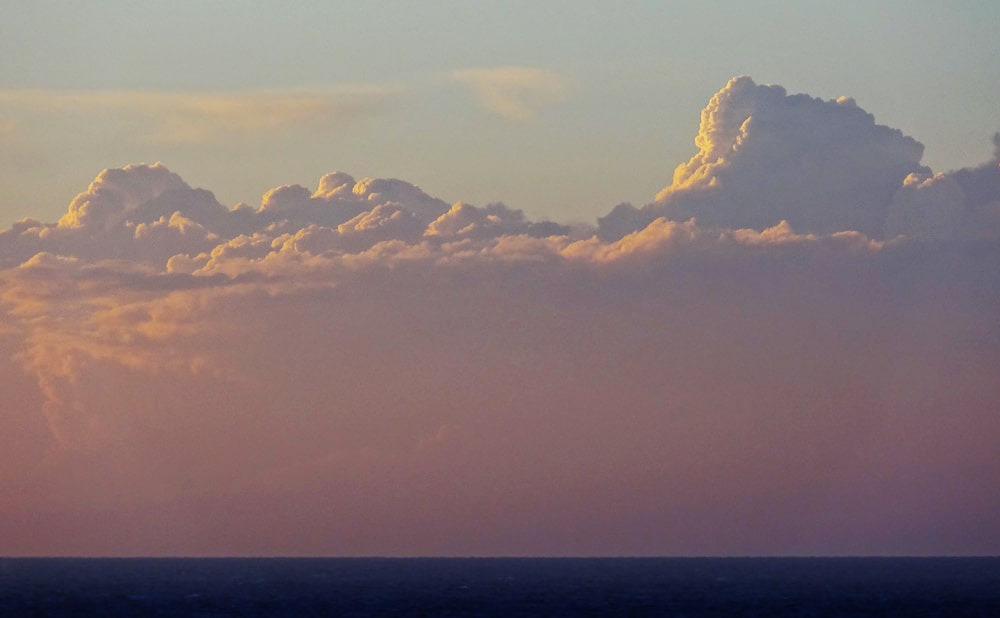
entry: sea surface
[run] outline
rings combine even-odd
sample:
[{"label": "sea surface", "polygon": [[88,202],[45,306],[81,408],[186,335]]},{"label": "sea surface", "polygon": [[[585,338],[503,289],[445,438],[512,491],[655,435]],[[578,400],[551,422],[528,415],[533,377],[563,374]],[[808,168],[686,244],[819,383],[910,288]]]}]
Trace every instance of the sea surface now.
[{"label": "sea surface", "polygon": [[399,559],[364,558],[74,559],[0,558],[0,616],[665,616],[692,617],[715,616],[885,616],[1000,617],[1000,558],[624,558],[602,559],[523,558]]}]

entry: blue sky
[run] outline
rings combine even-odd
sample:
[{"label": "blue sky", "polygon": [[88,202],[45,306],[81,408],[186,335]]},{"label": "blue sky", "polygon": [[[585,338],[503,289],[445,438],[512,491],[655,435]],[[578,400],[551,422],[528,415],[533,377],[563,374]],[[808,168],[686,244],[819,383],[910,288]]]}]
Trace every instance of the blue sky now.
[{"label": "blue sky", "polygon": [[[242,200],[256,206],[263,191],[280,184],[298,183],[314,189],[321,174],[337,169],[362,177],[401,177],[446,200],[484,204],[500,200],[533,216],[592,221],[619,202],[644,203],[671,180],[673,167],[692,156],[700,109],[730,77],[741,74],[825,99],[849,95],[881,122],[916,138],[926,146],[924,162],[939,171],[982,163],[993,149],[989,138],[1000,126],[1000,5],[990,2],[624,2],[437,2],[289,3],[210,2],[103,2],[5,3],[0,28],[0,219],[8,223],[29,216],[52,221],[102,168],[161,160],[193,185],[210,189],[228,206]],[[521,114],[490,107],[489,84],[497,97],[519,100]],[[241,120],[208,128],[229,110],[203,116],[206,108],[232,110]],[[300,111],[321,100],[333,103],[318,111]],[[283,121],[265,121],[275,104]],[[179,136],[178,123],[192,129]]]}]

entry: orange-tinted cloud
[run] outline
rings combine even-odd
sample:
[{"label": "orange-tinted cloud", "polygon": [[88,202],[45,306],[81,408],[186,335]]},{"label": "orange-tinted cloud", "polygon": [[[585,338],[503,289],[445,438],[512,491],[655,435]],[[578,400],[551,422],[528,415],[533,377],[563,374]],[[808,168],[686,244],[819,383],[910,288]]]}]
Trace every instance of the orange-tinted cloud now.
[{"label": "orange-tinted cloud", "polygon": [[[10,554],[720,554],[997,553],[1000,465],[997,455],[1000,348],[1000,250],[987,215],[1000,198],[996,164],[925,177],[916,142],[877,125],[853,103],[798,98],[745,80],[732,81],[705,109],[698,153],[657,201],[641,209],[619,208],[596,228],[533,221],[505,205],[447,204],[406,181],[327,174],[314,190],[291,184],[268,191],[258,207],[227,208],[157,163],[103,171],[57,224],[26,219],[0,234],[0,387],[8,394],[0,472],[0,542]],[[795,144],[824,145],[831,176],[817,188],[846,185],[859,200],[844,205],[819,189],[816,200],[837,214],[799,203],[805,194],[791,172],[770,173]],[[932,234],[897,212],[926,212]],[[893,233],[870,233],[871,207]],[[809,178],[819,172],[811,158],[800,169]],[[968,234],[971,208],[980,233]]]},{"label": "orange-tinted cloud", "polygon": [[506,66],[502,67],[476,68],[455,71],[450,75],[453,80],[472,89],[483,109],[488,112],[512,121],[522,121],[534,119],[540,109],[565,101],[569,94],[569,85],[566,79],[550,71],[533,67]]},{"label": "orange-tinted cloud", "polygon": [[299,126],[337,126],[376,111],[399,92],[397,88],[386,86],[358,85],[323,91],[268,91],[233,93],[196,93],[140,91],[63,91],[17,90],[0,91],[0,109],[19,117],[41,113],[117,113],[119,122],[134,126],[139,139],[159,144],[196,143],[230,139],[254,133],[280,131]]}]

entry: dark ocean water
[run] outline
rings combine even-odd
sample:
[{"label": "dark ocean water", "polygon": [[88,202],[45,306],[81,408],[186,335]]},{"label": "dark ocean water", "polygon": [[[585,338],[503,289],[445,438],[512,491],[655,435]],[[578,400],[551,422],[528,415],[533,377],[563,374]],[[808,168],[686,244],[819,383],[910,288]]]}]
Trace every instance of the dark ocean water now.
[{"label": "dark ocean water", "polygon": [[508,559],[502,558],[422,559],[0,559],[0,616],[662,616],[887,616],[1000,617],[1000,558],[732,558]]}]

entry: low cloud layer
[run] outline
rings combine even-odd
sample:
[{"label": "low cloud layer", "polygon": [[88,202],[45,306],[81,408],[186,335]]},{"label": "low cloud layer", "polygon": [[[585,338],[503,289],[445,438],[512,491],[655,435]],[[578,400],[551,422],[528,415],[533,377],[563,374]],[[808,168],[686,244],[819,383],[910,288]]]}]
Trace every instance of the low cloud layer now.
[{"label": "low cloud layer", "polygon": [[322,176],[314,189],[291,184],[271,189],[257,205],[225,206],[159,164],[104,170],[56,222],[22,221],[0,234],[0,386],[6,394],[0,489],[0,543],[12,554],[854,554],[995,553],[1000,550],[999,456],[1000,356],[1000,156],[976,168],[936,174],[920,164],[921,144],[875,121],[852,100],[822,101],[742,78],[734,79],[707,104],[696,141],[698,151],[653,202],[641,207],[619,205],[593,227],[532,220],[504,204],[447,203],[400,179],[356,179],[341,171]]}]

